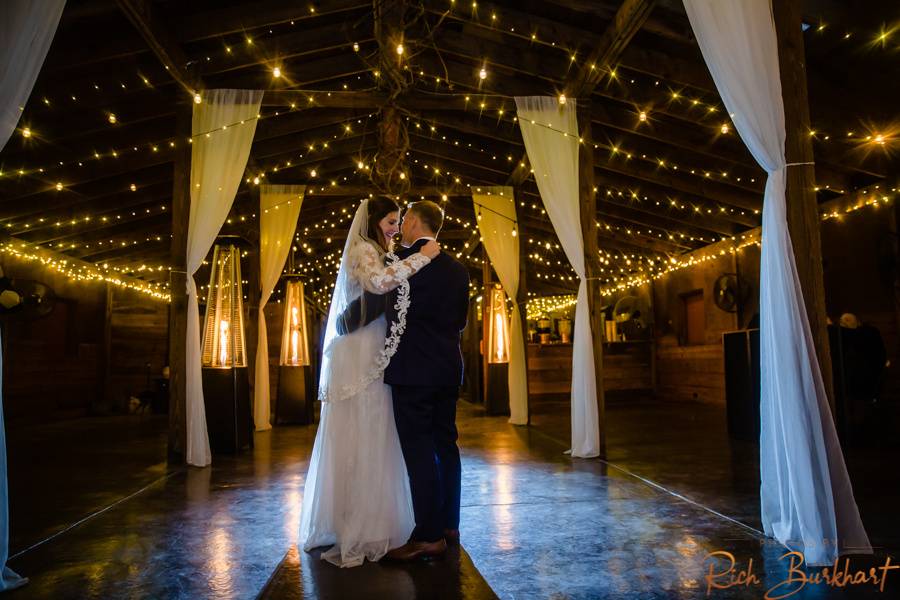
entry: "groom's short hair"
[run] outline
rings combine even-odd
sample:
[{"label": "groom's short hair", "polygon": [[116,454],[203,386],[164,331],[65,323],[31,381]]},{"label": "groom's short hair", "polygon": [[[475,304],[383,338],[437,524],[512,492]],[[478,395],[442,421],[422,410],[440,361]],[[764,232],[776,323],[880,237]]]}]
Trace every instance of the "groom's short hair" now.
[{"label": "groom's short hair", "polygon": [[442,227],[444,216],[443,210],[435,202],[424,200],[415,202],[409,205],[408,211],[417,216],[424,225],[433,233],[437,235]]}]

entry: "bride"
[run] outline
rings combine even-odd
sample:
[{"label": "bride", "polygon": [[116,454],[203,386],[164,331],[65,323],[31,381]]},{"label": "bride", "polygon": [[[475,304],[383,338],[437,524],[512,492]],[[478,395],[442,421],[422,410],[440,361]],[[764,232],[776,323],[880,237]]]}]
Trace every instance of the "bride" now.
[{"label": "bride", "polygon": [[[353,219],[337,276],[325,334],[319,389],[322,410],[306,480],[300,522],[300,540],[306,552],[318,547],[332,546],[321,557],[340,567],[360,566],[366,558],[375,562],[389,550],[406,543],[415,525],[408,479],[394,420],[390,387],[383,383],[383,372],[405,326],[405,308],[409,303],[407,278],[428,265],[441,248],[432,240],[417,253],[400,262],[391,252],[391,239],[399,231],[399,207],[391,200],[381,197],[362,201]],[[389,337],[383,312],[384,294],[399,287],[397,307],[400,322],[392,326]]]}]

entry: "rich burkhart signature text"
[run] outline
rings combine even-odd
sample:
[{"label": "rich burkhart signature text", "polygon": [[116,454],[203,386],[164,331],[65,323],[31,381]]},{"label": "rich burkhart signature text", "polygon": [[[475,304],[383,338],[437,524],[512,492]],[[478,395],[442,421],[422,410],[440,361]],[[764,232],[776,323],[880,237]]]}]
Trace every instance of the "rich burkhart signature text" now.
[{"label": "rich burkhart signature text", "polygon": [[[892,565],[890,557],[886,557],[883,565],[853,572],[850,568],[850,558],[846,559],[842,569],[839,565],[840,559],[836,559],[831,567],[825,567],[818,571],[809,573],[803,569],[804,557],[802,553],[797,551],[790,551],[781,556],[780,559],[789,558],[788,576],[765,592],[764,600],[779,600],[790,596],[798,592],[808,585],[826,585],[833,588],[843,588],[848,586],[869,584],[878,587],[879,591],[883,591],[889,570],[900,569],[900,565]],[[737,569],[734,555],[726,551],[716,551],[706,555],[706,560],[710,562],[708,572],[705,578],[707,586],[707,598],[716,589],[726,589],[737,586],[749,587],[755,585],[761,585],[761,581],[753,571],[753,558],[749,559],[746,569],[741,570]]]}]

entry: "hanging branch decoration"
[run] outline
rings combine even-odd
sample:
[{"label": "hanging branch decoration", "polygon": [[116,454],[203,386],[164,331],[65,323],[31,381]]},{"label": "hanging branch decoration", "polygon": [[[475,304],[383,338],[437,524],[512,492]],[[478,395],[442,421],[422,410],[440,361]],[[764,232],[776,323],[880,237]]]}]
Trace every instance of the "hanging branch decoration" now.
[{"label": "hanging branch decoration", "polygon": [[406,62],[417,53],[412,44],[405,39],[404,33],[424,17],[425,11],[423,6],[409,7],[401,0],[373,0],[373,10],[375,18],[374,32],[379,44],[377,67],[374,71],[379,89],[386,92],[387,100],[381,111],[381,117],[378,127],[378,147],[369,176],[373,185],[380,193],[396,197],[404,195],[410,190],[410,176],[405,168],[410,145],[407,123],[399,104],[399,98],[415,84],[415,75]]}]

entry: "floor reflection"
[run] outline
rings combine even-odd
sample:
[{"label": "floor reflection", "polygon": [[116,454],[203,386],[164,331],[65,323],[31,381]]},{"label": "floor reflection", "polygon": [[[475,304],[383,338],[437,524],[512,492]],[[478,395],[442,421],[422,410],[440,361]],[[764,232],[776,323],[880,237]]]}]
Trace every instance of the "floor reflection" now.
[{"label": "floor reflection", "polygon": [[[254,454],[216,457],[212,469],[182,469],[53,540],[13,560],[10,566],[33,581],[24,589],[7,594],[9,598],[254,598],[263,590],[266,598],[448,598],[464,600],[495,597],[572,599],[621,598],[706,598],[707,555],[717,550],[731,551],[742,566],[751,558],[761,586],[714,590],[709,598],[760,598],[788,574],[782,548],[738,524],[596,460],[574,460],[563,454],[567,445],[540,431],[508,425],[505,418],[482,417],[477,408],[461,403],[459,421],[463,466],[462,547],[440,564],[400,565],[369,564],[359,569],[341,570],[296,549],[306,469],[315,433],[314,427],[285,427],[258,434]],[[900,575],[884,594],[871,596],[871,590],[806,589],[791,598],[889,597],[899,589]],[[106,494],[113,498],[127,497],[135,488],[118,488]],[[89,478],[91,473],[71,466],[70,477]],[[98,508],[85,501],[81,517]],[[104,444],[104,436],[84,443]],[[645,452],[637,462],[650,463]],[[709,477],[696,474],[701,484]]]},{"label": "floor reflection", "polygon": [[495,545],[500,550],[512,550],[516,547],[512,536],[512,515],[510,506],[514,501],[512,474],[512,468],[505,464],[497,464],[492,468],[496,485],[493,496],[494,501],[493,510],[493,522],[495,526]]}]

